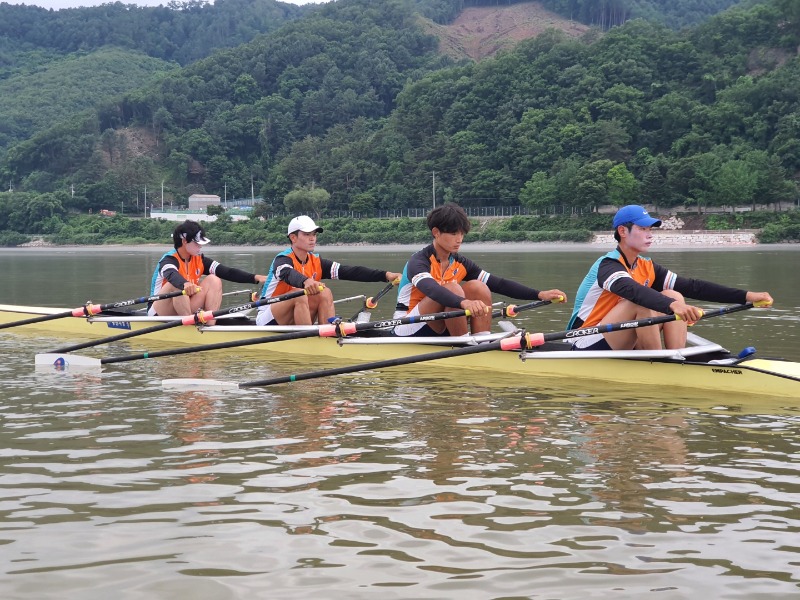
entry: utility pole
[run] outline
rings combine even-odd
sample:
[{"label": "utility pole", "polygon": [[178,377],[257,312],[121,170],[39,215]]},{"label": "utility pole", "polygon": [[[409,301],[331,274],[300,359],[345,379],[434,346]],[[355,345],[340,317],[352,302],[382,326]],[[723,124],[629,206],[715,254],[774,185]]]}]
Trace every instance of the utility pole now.
[{"label": "utility pole", "polygon": [[162,179],[161,188],[161,210],[163,213],[164,209],[164,182]]},{"label": "utility pole", "polygon": [[226,209],[227,207],[227,182],[224,182],[224,203],[223,205]]}]

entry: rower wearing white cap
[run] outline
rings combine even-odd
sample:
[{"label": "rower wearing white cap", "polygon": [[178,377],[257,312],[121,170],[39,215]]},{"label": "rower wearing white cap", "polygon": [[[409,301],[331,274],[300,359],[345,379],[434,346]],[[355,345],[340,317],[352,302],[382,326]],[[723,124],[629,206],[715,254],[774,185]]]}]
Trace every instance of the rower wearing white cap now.
[{"label": "rower wearing white cap", "polygon": [[[593,265],[580,286],[576,295],[575,305],[568,327],[574,329],[645,318],[666,314],[675,314],[681,319],[663,324],[664,347],[673,349],[686,347],[687,325],[696,321],[703,315],[700,308],[686,304],[684,297],[705,301],[743,304],[749,302],[771,306],[773,299],[768,292],[753,292],[729,287],[698,279],[691,279],[679,276],[661,265],[639,254],[649,249],[653,241],[652,227],[660,227],[662,221],[651,216],[642,206],[628,205],[619,209],[613,218],[614,238],[619,243],[616,249],[599,258]],[[574,350],[643,350],[662,349],[661,330],[657,325],[584,336],[577,339],[573,346]]]},{"label": "rower wearing white cap", "polygon": [[305,289],[308,294],[259,308],[257,319],[258,325],[309,325],[316,322],[323,324],[335,315],[332,291],[320,281],[334,279],[368,282],[390,282],[400,278],[401,273],[379,270],[361,266],[348,266],[323,258],[314,253],[318,234],[324,231],[308,215],[293,217],[286,230],[291,246],[277,255],[273,260],[261,293],[262,299],[279,296],[298,289]]},{"label": "rower wearing white cap", "polygon": [[222,280],[248,284],[258,284],[266,282],[266,277],[223,265],[216,261],[203,255],[202,248],[210,242],[200,224],[187,219],[173,230],[174,249],[161,257],[153,275],[151,285],[151,295],[162,294],[184,290],[186,295],[156,301],[148,308],[148,315],[157,316],[190,315],[200,310],[211,311],[219,309],[222,301]]}]

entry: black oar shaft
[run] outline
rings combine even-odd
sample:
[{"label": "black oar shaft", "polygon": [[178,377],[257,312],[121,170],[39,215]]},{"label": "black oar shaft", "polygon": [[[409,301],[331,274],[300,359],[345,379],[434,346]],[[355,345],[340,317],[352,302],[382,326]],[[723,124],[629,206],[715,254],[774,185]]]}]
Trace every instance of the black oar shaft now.
[{"label": "black oar shaft", "polygon": [[[600,333],[607,333],[627,329],[643,327],[667,323],[678,320],[678,317],[674,315],[664,315],[662,316],[652,317],[626,322],[607,324],[575,330],[568,330],[554,333],[542,334],[543,341],[553,341],[573,338]],[[700,318],[702,320],[714,317],[737,312],[753,308],[753,303],[746,303],[741,305],[736,305],[705,311]]]},{"label": "black oar shaft", "polygon": [[463,347],[426,354],[372,362],[359,365],[353,365],[320,371],[297,374],[262,380],[240,383],[239,388],[254,387],[261,387],[350,373],[405,365],[420,362],[437,360],[500,349],[500,342],[491,342],[473,346]]},{"label": "black oar shaft", "polygon": [[0,324],[0,329],[4,329],[13,327],[50,321],[68,317],[86,317],[98,314],[104,311],[126,307],[139,304],[147,303],[178,296],[184,294],[183,290],[169,293],[143,297],[117,302],[98,305],[88,304],[82,307],[49,315],[43,315],[9,323]]},{"label": "black oar shaft", "polygon": [[234,340],[227,342],[222,342],[169,350],[157,351],[114,357],[109,357],[101,359],[101,364],[109,364],[144,359],[156,358],[177,355],[196,353],[200,352],[224,349],[282,341],[312,337],[316,337],[319,333],[315,331],[288,332],[284,334],[278,334],[243,340]]},{"label": "black oar shaft", "polygon": [[[462,356],[500,349],[507,350],[526,350],[541,345],[547,341],[554,341],[569,338],[650,326],[679,320],[674,314],[602,325],[581,330],[572,330],[543,334],[527,334],[506,338],[499,341],[412,356],[360,364],[261,380],[239,383],[239,388],[261,387],[350,373],[372,370]],[[752,302],[747,304],[725,307],[705,312],[700,319],[705,319],[753,308]]]},{"label": "black oar shaft", "polygon": [[182,319],[179,317],[174,320],[150,327],[67,347],[52,351],[53,354],[63,354],[77,350],[127,339],[184,325],[200,325],[210,320],[226,315],[243,312],[248,310],[286,300],[307,294],[305,290],[299,290],[279,296],[268,298],[229,308],[208,312],[203,312],[187,316]]},{"label": "black oar shaft", "polygon": [[[315,337],[343,337],[360,332],[379,329],[387,329],[397,325],[442,320],[469,315],[469,311],[456,310],[380,321],[361,323],[341,323],[321,326],[312,330],[276,334],[243,340],[236,340],[169,350],[146,352],[116,357],[101,358],[101,364],[108,364],[217,350]],[[549,304],[551,301],[538,301],[519,306],[502,308],[493,312],[493,316],[515,316],[520,312]],[[63,353],[89,346],[81,345],[55,351],[53,353]],[[113,338],[107,338],[106,341],[117,341],[126,337],[117,336]]]}]

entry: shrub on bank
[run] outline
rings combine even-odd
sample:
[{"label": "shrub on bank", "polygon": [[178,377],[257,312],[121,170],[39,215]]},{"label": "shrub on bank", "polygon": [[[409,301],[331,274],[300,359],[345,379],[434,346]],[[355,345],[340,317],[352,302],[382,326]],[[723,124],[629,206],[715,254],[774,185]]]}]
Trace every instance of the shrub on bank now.
[{"label": "shrub on bank", "polygon": [[760,243],[773,243],[796,242],[800,242],[800,224],[795,224],[785,225],[773,223],[765,226],[757,236]]},{"label": "shrub on bank", "polygon": [[30,241],[29,236],[14,231],[4,230],[0,232],[0,246],[5,247],[17,247]]},{"label": "shrub on bank", "polygon": [[[505,218],[471,219],[472,229],[467,239],[471,242],[589,242],[593,231],[611,231],[610,215],[593,213],[588,215],[518,216]],[[73,215],[54,235],[52,241],[57,244],[158,244],[171,245],[171,232],[178,223],[157,219]],[[424,218],[370,219],[323,218],[316,221],[326,229],[320,238],[320,244],[428,244],[431,238]],[[743,228],[764,229],[758,239],[763,243],[798,240],[796,230],[800,223],[800,209],[778,213],[766,211],[705,216],[706,224],[698,228],[729,229]],[[204,223],[204,227],[215,245],[287,245],[286,228],[288,219],[232,221],[228,218],[212,223]],[[28,241],[27,237],[8,237],[15,232],[0,232],[0,245],[15,245]]]}]

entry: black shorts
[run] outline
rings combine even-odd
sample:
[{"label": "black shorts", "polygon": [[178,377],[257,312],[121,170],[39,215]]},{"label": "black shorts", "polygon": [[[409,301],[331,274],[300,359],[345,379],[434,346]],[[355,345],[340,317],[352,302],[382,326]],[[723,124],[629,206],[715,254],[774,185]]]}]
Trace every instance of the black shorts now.
[{"label": "black shorts", "polygon": [[572,350],[579,351],[587,351],[608,350],[612,350],[604,336],[603,338],[591,345],[586,347],[581,348],[573,344]]},{"label": "black shorts", "polygon": [[442,333],[439,333],[430,328],[428,324],[426,323],[419,329],[414,333],[410,335],[406,336],[397,336],[400,337],[445,337],[450,335],[446,328]]}]

